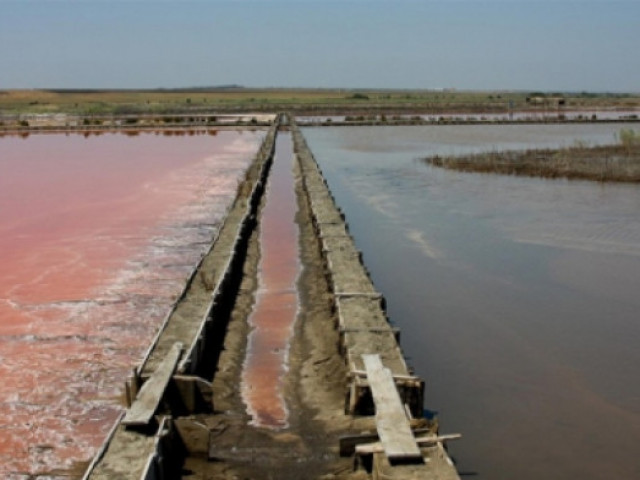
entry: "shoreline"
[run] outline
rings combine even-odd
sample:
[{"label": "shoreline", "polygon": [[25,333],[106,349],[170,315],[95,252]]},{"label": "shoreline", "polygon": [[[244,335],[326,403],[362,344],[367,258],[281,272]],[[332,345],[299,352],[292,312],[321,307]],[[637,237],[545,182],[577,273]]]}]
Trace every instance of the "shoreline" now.
[{"label": "shoreline", "polygon": [[[9,121],[0,121],[0,138],[7,136],[19,136],[25,138],[32,134],[47,134],[74,133],[89,136],[110,133],[121,133],[127,135],[136,135],[146,133],[169,135],[184,135],[209,134],[218,130],[230,130],[258,128],[267,128],[272,125],[274,115],[262,113],[234,115],[210,111],[206,113],[173,116],[157,115],[111,115],[107,117],[83,116],[72,115],[67,118],[66,114],[16,115]],[[640,110],[632,114],[625,110],[625,114],[615,118],[590,115],[567,116],[562,112],[550,112],[519,110],[510,112],[504,111],[459,112],[454,109],[438,111],[403,109],[386,110],[350,115],[352,111],[338,108],[321,112],[313,111],[297,112],[294,116],[301,127],[407,126],[474,125],[504,125],[640,123]],[[26,119],[38,116],[37,122]],[[221,122],[223,116],[230,117]],[[332,118],[344,116],[341,120]],[[610,113],[616,110],[606,110]],[[585,112],[591,114],[591,110]]]}]

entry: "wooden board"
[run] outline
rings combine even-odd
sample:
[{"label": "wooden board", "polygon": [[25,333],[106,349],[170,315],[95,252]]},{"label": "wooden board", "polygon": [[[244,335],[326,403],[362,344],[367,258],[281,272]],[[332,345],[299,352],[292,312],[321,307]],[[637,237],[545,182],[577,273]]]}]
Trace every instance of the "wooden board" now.
[{"label": "wooden board", "polygon": [[[416,438],[416,442],[420,448],[424,448],[448,441],[453,440],[461,439],[461,434],[451,434],[438,436],[433,435],[429,436]],[[376,443],[359,444],[354,447],[355,452],[362,455],[378,453],[384,453],[384,448],[380,442],[374,442]]]},{"label": "wooden board", "polygon": [[[374,444],[380,446],[381,452],[383,452],[382,445],[378,443],[379,437],[377,432],[373,432],[369,433],[351,434],[339,436],[339,453],[341,457],[353,455],[357,450],[355,449]],[[412,432],[416,435],[424,435],[430,433],[430,429],[426,428],[412,428]],[[419,437],[416,437],[416,441],[420,443]]]},{"label": "wooden board", "polygon": [[379,355],[363,354],[362,356],[367,374],[367,379],[370,386],[376,409],[376,424],[381,443],[390,462],[401,462],[422,461],[422,455],[414,437],[402,403],[390,371],[383,366]]},{"label": "wooden board", "polygon": [[176,342],[158,367],[144,384],[138,393],[135,400],[123,419],[122,424],[126,426],[144,426],[150,423],[160,403],[168,384],[174,373],[182,353],[183,347],[181,343]]},{"label": "wooden board", "polygon": [[[397,382],[415,382],[417,383],[421,381],[420,377],[409,375],[392,374],[393,380]],[[367,377],[367,372],[362,370],[357,370],[357,369],[349,372],[348,374],[351,376],[365,378]]]}]

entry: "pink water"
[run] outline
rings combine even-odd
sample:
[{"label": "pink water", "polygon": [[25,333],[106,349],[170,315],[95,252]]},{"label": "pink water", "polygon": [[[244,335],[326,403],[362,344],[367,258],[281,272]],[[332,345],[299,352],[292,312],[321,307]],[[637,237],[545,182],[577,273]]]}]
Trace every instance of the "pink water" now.
[{"label": "pink water", "polygon": [[252,330],[248,340],[247,356],[244,364],[242,392],[253,425],[271,428],[285,428],[288,424],[288,412],[284,399],[284,375],[287,369],[289,346],[298,309],[298,299],[296,285],[300,267],[298,248],[298,229],[295,219],[297,208],[294,186],[293,167],[293,147],[290,133],[278,133],[273,169],[269,179],[266,201],[260,225],[260,241],[261,255],[259,277],[259,288],[254,309],[249,320]]},{"label": "pink water", "polygon": [[236,186],[264,134],[260,132],[221,131],[214,135],[167,136],[147,133],[135,136],[108,134],[87,138],[80,135],[32,135],[27,139],[11,137],[0,138],[0,478],[25,478],[29,475],[47,475],[91,458],[122,409],[120,400],[125,377],[141,357],[192,268],[202,254],[234,196]]}]

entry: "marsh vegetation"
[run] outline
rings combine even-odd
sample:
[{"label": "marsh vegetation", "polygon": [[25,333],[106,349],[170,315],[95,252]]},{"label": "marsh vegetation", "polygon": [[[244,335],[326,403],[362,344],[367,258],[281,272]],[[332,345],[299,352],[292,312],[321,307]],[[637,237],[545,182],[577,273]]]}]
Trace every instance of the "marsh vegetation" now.
[{"label": "marsh vegetation", "polygon": [[208,111],[229,112],[272,112],[280,110],[294,111],[299,114],[341,112],[345,114],[402,113],[420,112],[425,113],[464,112],[472,113],[495,112],[507,112],[511,110],[525,110],[561,113],[565,109],[570,110],[610,108],[627,110],[640,107],[640,96],[636,94],[576,93],[554,93],[506,91],[489,92],[483,91],[463,91],[443,89],[429,90],[390,90],[368,89],[363,90],[327,89],[261,89],[232,86],[183,89],[115,90],[68,89],[64,90],[0,90],[0,114],[22,114],[63,113],[83,115],[113,115],[172,114]]},{"label": "marsh vegetation", "polygon": [[572,146],[558,149],[539,149],[492,151],[459,156],[445,156],[435,155],[425,158],[425,162],[431,165],[460,171],[555,178],[581,179],[599,181],[630,182],[640,182],[640,134],[632,129],[621,129],[617,135],[618,143],[614,145],[589,146],[586,142],[577,140]]}]

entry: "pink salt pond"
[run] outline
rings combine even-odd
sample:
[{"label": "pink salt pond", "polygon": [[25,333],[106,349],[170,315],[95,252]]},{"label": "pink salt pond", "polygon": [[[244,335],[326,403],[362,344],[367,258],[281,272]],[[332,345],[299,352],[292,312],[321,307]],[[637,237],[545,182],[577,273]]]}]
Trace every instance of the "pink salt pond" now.
[{"label": "pink salt pond", "polygon": [[209,243],[234,196],[237,185],[265,133],[261,132],[220,131],[217,135],[170,136],[145,133],[135,136],[108,134],[86,138],[80,135],[37,135],[0,138],[0,344],[0,477],[16,479],[38,474],[56,478],[55,473],[91,459],[122,409],[120,399],[125,377],[145,351],[158,326],[182,288],[185,279]]}]

